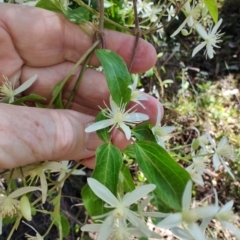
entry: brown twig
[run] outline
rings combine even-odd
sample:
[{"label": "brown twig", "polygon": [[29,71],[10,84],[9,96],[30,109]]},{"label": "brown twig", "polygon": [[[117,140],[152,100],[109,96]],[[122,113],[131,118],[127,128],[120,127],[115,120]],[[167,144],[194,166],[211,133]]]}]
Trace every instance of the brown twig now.
[{"label": "brown twig", "polygon": [[133,0],[134,15],[135,19],[135,27],[134,31],[135,35],[135,40],[134,47],[130,63],[128,67],[129,73],[131,70],[133,65],[134,59],[136,55],[137,48],[139,41],[139,39],[141,35],[141,31],[139,27],[139,22],[137,10],[137,4],[136,0]]}]

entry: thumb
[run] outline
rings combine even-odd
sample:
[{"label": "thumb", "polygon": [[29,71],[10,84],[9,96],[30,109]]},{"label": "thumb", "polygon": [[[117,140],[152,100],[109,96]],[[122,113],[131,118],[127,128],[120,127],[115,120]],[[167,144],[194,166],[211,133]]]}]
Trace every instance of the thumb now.
[{"label": "thumb", "polygon": [[93,117],[75,111],[69,110],[42,109],[29,107],[17,106],[5,104],[0,104],[0,114],[1,118],[0,125],[0,168],[4,169],[11,168],[36,162],[48,160],[70,160],[93,159],[95,154],[95,150],[101,143],[101,142],[94,133],[89,134],[85,133],[85,128],[87,124],[94,121]]}]

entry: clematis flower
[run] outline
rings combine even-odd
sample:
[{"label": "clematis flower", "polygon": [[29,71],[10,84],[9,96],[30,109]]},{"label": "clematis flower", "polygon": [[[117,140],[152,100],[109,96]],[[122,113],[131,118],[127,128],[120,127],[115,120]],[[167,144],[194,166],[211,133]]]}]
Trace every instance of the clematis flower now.
[{"label": "clematis flower", "polygon": [[201,151],[199,152],[199,156],[192,155],[192,159],[193,163],[186,168],[185,168],[189,173],[191,177],[192,180],[196,183],[202,186],[204,185],[203,178],[202,180],[202,175],[204,174],[206,170],[208,165],[208,161],[209,161],[207,157],[202,155],[205,155],[205,152]]},{"label": "clematis flower", "polygon": [[36,81],[37,77],[37,75],[35,75],[31,77],[31,78],[24,82],[24,83],[14,90],[15,81],[13,82],[10,81],[7,77],[3,76],[4,79],[2,83],[2,86],[0,86],[0,102],[3,102],[8,101],[8,103],[13,103],[14,101],[14,97],[19,94],[26,90],[27,89]]},{"label": "clematis flower", "polygon": [[54,171],[58,170],[60,172],[62,168],[62,164],[58,162],[53,162],[55,161],[47,162],[36,164],[31,165],[31,167],[26,173],[23,168],[24,175],[26,175],[30,176],[30,181],[33,181],[34,179],[38,180],[40,177],[40,181],[42,193],[42,203],[45,203],[47,196],[48,187],[45,171]]},{"label": "clematis flower", "polygon": [[113,100],[111,96],[110,99],[110,107],[111,108],[107,107],[107,112],[104,112],[104,114],[108,119],[93,123],[92,125],[88,126],[85,130],[85,132],[91,132],[106,128],[107,127],[112,126],[110,130],[110,131],[115,127],[120,127],[123,131],[125,134],[127,139],[129,140],[131,136],[131,131],[129,126],[127,125],[133,126],[133,125],[149,119],[148,115],[142,113],[138,113],[134,112],[130,113],[130,112],[135,106],[127,110],[125,110],[126,104],[124,104],[119,107],[117,105]]},{"label": "clematis flower", "polygon": [[236,159],[236,156],[235,156],[233,147],[228,143],[228,139],[225,136],[221,138],[220,142],[219,142],[217,147],[210,135],[208,137],[213,149],[214,149],[213,161],[214,169],[217,170],[218,170],[220,163],[222,164],[225,169],[230,175],[233,179],[234,177],[234,176],[230,169],[224,160],[224,158],[227,158],[233,161],[237,160]]},{"label": "clematis flower", "polygon": [[158,15],[162,10],[161,8],[153,7],[152,7],[150,11],[146,11],[142,16],[142,18],[149,18],[150,22],[156,22],[158,19],[157,13]]},{"label": "clematis flower", "polygon": [[217,32],[217,31],[220,26],[222,22],[222,19],[220,19],[217,23],[213,28],[213,29],[209,31],[209,33],[206,32],[206,31],[200,23],[196,23],[195,26],[196,29],[199,34],[205,41],[200,43],[199,45],[194,48],[192,55],[192,57],[196,55],[196,53],[200,51],[202,48],[206,46],[205,54],[207,59],[207,56],[211,59],[215,53],[213,47],[219,48],[220,47],[216,44],[222,41],[220,38],[221,37],[223,33],[221,33]]},{"label": "clematis flower", "polygon": [[214,188],[215,200],[215,204],[219,209],[217,213],[215,214],[214,218],[216,219],[220,222],[223,227],[229,230],[234,233],[237,237],[237,239],[240,239],[240,231],[232,224],[237,220],[232,210],[233,204],[234,203],[233,200],[230,201],[220,208],[219,207],[218,202],[218,198],[216,190]]},{"label": "clematis flower", "polygon": [[[230,230],[237,238],[238,239],[240,239],[240,233],[239,229],[234,226],[234,222],[235,224],[237,221],[237,219],[235,215],[232,210],[233,204],[234,203],[233,200],[230,201],[220,208],[219,205],[218,201],[218,197],[217,193],[215,189],[213,189],[215,197],[215,207],[217,210],[214,216],[213,217],[220,222],[222,226],[226,229]],[[207,218],[206,220],[205,218],[201,224],[201,228],[205,230],[206,226],[208,225],[212,218]]]},{"label": "clematis flower", "polygon": [[[71,166],[70,161],[66,160],[65,160],[58,162],[62,165],[61,169],[53,169],[52,168],[51,173],[59,173],[58,180],[59,181],[60,181],[64,178],[67,173],[71,171]],[[70,174],[75,175],[85,175],[86,173],[81,169],[77,169],[75,170]],[[61,187],[64,185],[64,182],[62,182]]]},{"label": "clematis flower", "polygon": [[0,196],[0,234],[2,234],[2,220],[6,217],[12,217],[17,215],[20,210],[23,211],[26,209],[20,209],[20,200],[18,200],[19,197],[27,193],[39,190],[41,191],[42,189],[38,187],[23,187],[14,191],[8,195],[2,194]]},{"label": "clematis flower", "polygon": [[151,12],[151,6],[155,3],[151,2],[148,2],[144,0],[137,0],[137,10],[138,14],[140,13],[144,14],[143,13]]},{"label": "clematis flower", "polygon": [[[172,18],[175,17],[176,13],[176,10],[172,4],[169,9],[168,7],[167,10],[166,8],[168,16],[167,20],[168,22],[171,21]],[[178,19],[178,16],[176,16],[176,19]]]},{"label": "clematis flower", "polygon": [[[151,232],[142,220],[138,216],[136,213],[129,209],[132,204],[135,203],[150,192],[154,190],[156,186],[153,184],[148,184],[137,188],[131,192],[124,195],[122,199],[118,200],[111,192],[110,190],[96,180],[92,178],[88,178],[87,180],[90,187],[95,194],[101,199],[108,204],[106,207],[110,208],[114,208],[114,210],[100,216],[93,217],[94,219],[99,218],[106,217],[102,224],[99,227],[99,231],[98,240],[104,240],[108,239],[110,235],[114,232],[122,232],[120,228],[120,230],[115,227],[121,227],[125,228],[127,226],[126,223],[127,219],[133,226],[139,230],[143,236],[151,237]],[[95,225],[91,226],[83,227],[86,231],[94,229],[91,227],[96,227]]]},{"label": "clematis flower", "polygon": [[192,27],[199,18],[201,14],[201,8],[199,4],[196,5],[196,7],[194,3],[192,9],[189,1],[186,1],[183,8],[181,9],[184,13],[186,17],[186,18],[183,22],[179,27],[171,36],[172,37],[176,36],[184,27],[186,24],[190,27]]},{"label": "clematis flower", "polygon": [[186,186],[183,194],[182,201],[182,211],[176,213],[170,214],[160,222],[157,225],[158,227],[163,228],[172,229],[170,228],[181,226],[179,225],[184,224],[188,226],[188,227],[193,225],[192,224],[196,223],[196,221],[214,216],[214,213],[215,215],[217,209],[214,205],[196,208],[194,209],[190,209],[192,196],[192,183],[193,182],[189,181]]},{"label": "clematis flower", "polygon": [[145,106],[139,101],[144,101],[142,100],[148,101],[148,100],[147,96],[143,93],[141,91],[137,90],[138,79],[138,75],[135,75],[134,78],[133,84],[128,86],[131,90],[131,97],[130,101],[132,101],[140,105],[145,109]]},{"label": "clematis flower", "polygon": [[175,127],[171,126],[161,126],[161,122],[160,124],[161,118],[161,111],[159,105],[158,107],[158,111],[156,123],[154,127],[153,126],[151,130],[155,137],[159,145],[163,147],[164,149],[165,147],[165,145],[163,139],[165,137],[170,133],[175,130]]}]

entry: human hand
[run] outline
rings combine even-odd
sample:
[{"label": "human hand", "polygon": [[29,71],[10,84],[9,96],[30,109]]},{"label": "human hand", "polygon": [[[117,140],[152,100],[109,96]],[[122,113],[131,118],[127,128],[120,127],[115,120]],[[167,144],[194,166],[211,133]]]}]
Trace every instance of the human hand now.
[{"label": "human hand", "polygon": [[[108,88],[103,74],[92,69],[87,69],[69,110],[43,109],[4,104],[0,103],[0,168],[4,169],[46,160],[61,160],[65,159],[80,160],[88,167],[93,167],[95,151],[101,142],[94,133],[85,134],[85,126],[94,121],[94,117],[99,111],[99,105],[104,107],[103,102],[108,102],[109,96]],[[67,75],[74,65],[92,44],[94,31],[92,29],[92,36],[87,35],[76,25],[71,23],[61,15],[45,10],[18,5],[0,4],[0,76],[5,75],[10,79],[18,78],[16,86],[20,85],[35,74],[39,75],[36,81],[26,92],[39,94],[49,100],[54,86]],[[121,55],[128,65],[130,61],[135,40],[133,36],[107,30],[105,30],[105,43],[107,48]],[[156,58],[156,53],[152,45],[140,39],[132,69],[132,73],[143,72],[154,65]],[[148,101],[144,101],[145,109],[139,106],[138,112],[147,113],[154,124],[156,120],[158,101],[148,95]],[[112,142],[120,148],[124,148],[129,143],[120,131],[115,131]],[[64,88],[63,99],[68,99],[78,75],[80,69],[78,69],[73,77],[69,80]],[[89,64],[96,66],[100,65],[97,58],[93,56]],[[0,82],[4,79],[0,77]]]}]

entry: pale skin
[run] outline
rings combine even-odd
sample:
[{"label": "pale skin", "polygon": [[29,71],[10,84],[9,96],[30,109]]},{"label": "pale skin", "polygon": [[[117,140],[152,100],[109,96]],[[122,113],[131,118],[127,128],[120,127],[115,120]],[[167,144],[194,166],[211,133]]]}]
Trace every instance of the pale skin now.
[{"label": "pale skin", "polygon": [[[5,169],[47,160],[81,160],[84,165],[94,168],[95,149],[102,143],[94,133],[88,134],[84,131],[85,127],[94,121],[94,117],[99,111],[99,105],[104,106],[103,101],[108,102],[109,94],[104,74],[88,68],[84,75],[79,88],[69,110],[43,109],[32,107],[17,106],[0,103],[0,169]],[[35,93],[50,99],[53,87],[64,78],[74,65],[93,43],[93,37],[87,34],[76,25],[71,23],[61,15],[46,10],[11,4],[0,3],[0,84],[4,75],[11,79],[15,78],[20,79],[15,86],[19,85],[35,74],[39,75],[37,81],[23,94]],[[113,31],[105,30],[105,41],[106,47],[122,56],[126,64],[130,63],[135,37]],[[143,72],[152,67],[156,60],[156,52],[152,45],[140,39],[132,69],[134,73]],[[138,111],[149,114],[152,124],[156,122],[158,100],[148,95],[148,101],[143,102],[147,109],[138,106]],[[125,148],[129,143],[120,131],[115,131],[112,138],[112,142],[121,149]],[[65,87],[63,95],[64,100],[68,99],[79,72],[79,68]],[[99,63],[96,57],[92,57],[90,64],[98,67]]]}]

